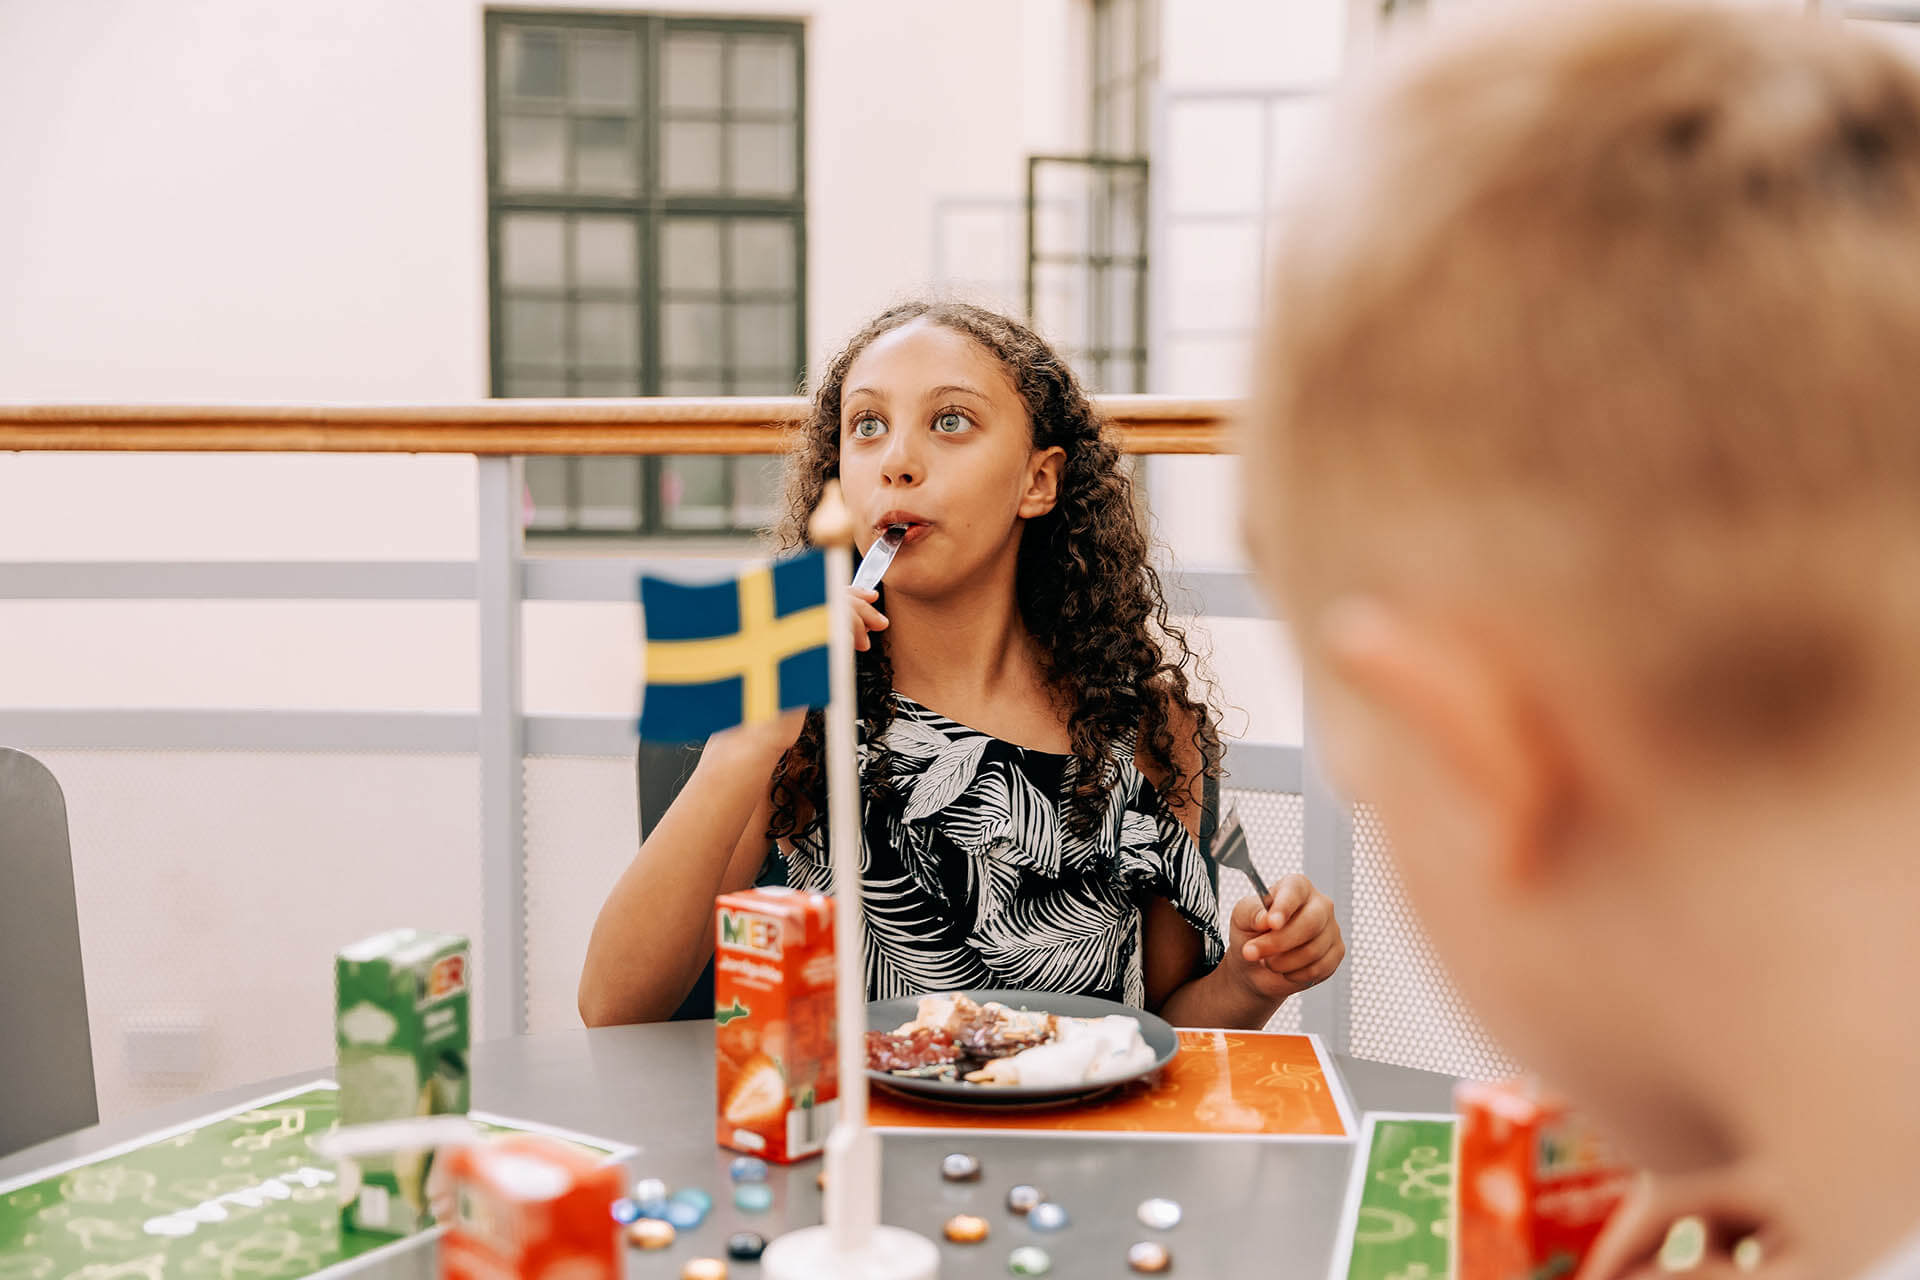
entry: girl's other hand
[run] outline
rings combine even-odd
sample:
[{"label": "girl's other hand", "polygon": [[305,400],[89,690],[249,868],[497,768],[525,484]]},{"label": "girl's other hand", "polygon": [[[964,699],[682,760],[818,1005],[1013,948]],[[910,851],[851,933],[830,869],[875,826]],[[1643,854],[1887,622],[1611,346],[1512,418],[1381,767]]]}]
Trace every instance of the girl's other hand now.
[{"label": "girl's other hand", "polygon": [[1284,1000],[1319,983],[1335,972],[1345,956],[1345,941],[1331,901],[1303,875],[1285,876],[1264,900],[1250,896],[1239,901],[1231,913],[1225,963],[1241,982],[1267,999]]},{"label": "girl's other hand", "polygon": [[887,629],[890,620],[876,608],[879,592],[873,589],[849,588],[854,619],[854,650],[865,651],[871,647],[870,633]]}]

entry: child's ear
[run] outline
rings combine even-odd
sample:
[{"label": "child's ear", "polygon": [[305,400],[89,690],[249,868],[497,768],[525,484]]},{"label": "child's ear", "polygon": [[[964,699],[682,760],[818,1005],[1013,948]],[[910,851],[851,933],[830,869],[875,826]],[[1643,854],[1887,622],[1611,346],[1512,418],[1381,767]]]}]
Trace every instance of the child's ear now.
[{"label": "child's ear", "polygon": [[1334,777],[1356,798],[1373,802],[1389,825],[1441,835],[1455,856],[1481,860],[1480,875],[1512,885],[1533,878],[1552,860],[1569,799],[1567,761],[1546,728],[1536,692],[1479,637],[1373,598],[1347,598],[1325,612],[1319,628],[1320,647],[1339,688],[1331,712],[1345,724],[1328,726],[1329,765]]},{"label": "child's ear", "polygon": [[1026,486],[1017,512],[1022,519],[1034,519],[1049,513],[1057,503],[1065,462],[1065,450],[1058,445],[1033,451],[1030,460]]}]

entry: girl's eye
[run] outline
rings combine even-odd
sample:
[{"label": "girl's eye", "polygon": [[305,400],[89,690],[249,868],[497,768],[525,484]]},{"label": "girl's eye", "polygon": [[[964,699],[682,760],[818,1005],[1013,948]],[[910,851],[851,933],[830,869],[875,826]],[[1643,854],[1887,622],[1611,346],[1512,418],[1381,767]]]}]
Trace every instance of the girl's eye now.
[{"label": "girl's eye", "polygon": [[878,417],[866,416],[855,421],[852,426],[851,433],[855,438],[872,438],[882,433],[885,429],[885,425]]},{"label": "girl's eye", "polygon": [[952,434],[965,430],[972,425],[965,415],[957,412],[950,411],[939,414],[934,420],[933,425],[935,431]]}]

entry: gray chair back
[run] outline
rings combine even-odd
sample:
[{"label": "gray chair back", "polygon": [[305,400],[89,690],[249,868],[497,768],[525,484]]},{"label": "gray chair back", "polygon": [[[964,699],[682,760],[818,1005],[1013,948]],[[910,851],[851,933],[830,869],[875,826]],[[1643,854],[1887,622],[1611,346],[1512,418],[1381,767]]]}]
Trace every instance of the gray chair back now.
[{"label": "gray chair back", "polygon": [[98,1112],[66,809],[61,787],[42,763],[19,750],[0,748],[0,1156],[97,1122]]}]

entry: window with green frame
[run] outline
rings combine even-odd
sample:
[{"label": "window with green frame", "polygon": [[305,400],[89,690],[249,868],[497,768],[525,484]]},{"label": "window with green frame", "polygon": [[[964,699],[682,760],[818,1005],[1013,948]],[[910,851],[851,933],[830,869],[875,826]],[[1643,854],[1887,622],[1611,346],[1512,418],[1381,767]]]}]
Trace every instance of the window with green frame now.
[{"label": "window with green frame", "polygon": [[[496,10],[485,15],[492,393],[509,397],[794,394],[803,383],[805,355],[804,28],[791,22]],[[618,535],[746,531],[771,518],[779,469],[773,458],[529,458],[534,533]]]}]

